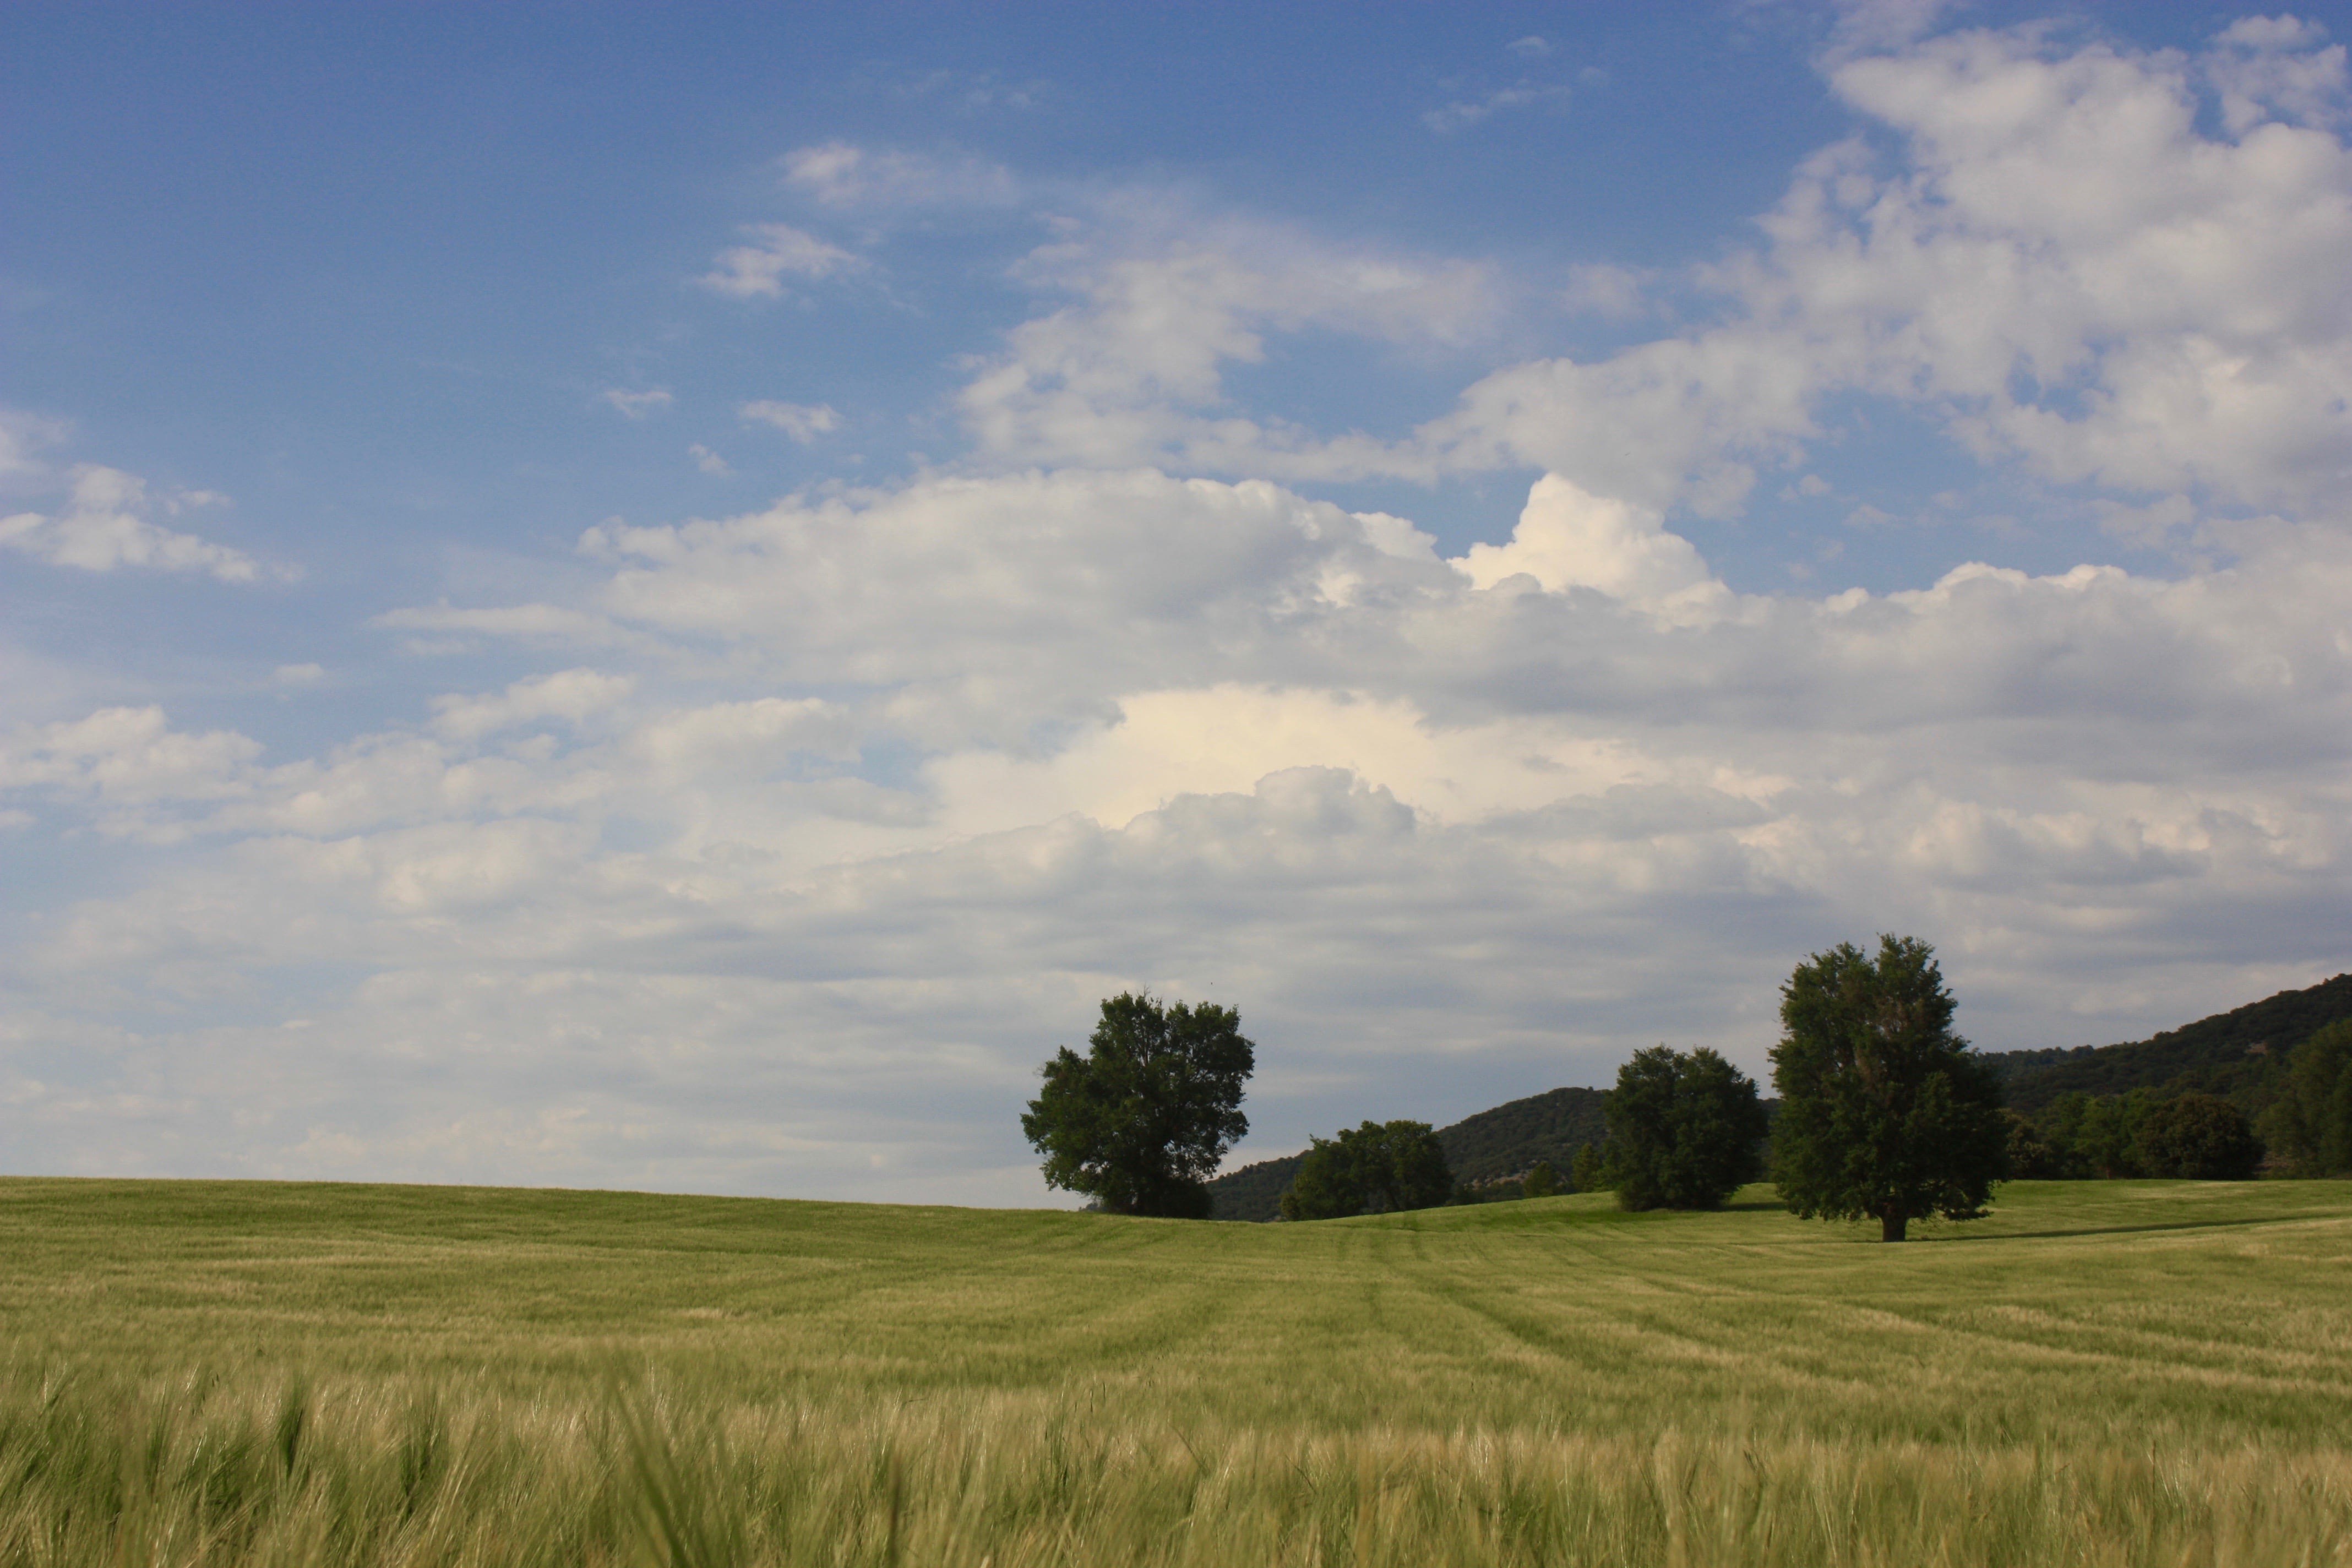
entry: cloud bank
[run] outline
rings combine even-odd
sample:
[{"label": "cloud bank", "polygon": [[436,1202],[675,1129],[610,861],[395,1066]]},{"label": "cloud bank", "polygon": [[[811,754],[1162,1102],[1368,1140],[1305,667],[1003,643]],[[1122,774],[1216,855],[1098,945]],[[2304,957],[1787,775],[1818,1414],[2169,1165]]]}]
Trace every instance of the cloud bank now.
[{"label": "cloud bank", "polygon": [[[1849,27],[1824,79],[1864,130],[1807,158],[1745,247],[1690,272],[1707,317],[1598,357],[1508,358],[1511,324],[1545,295],[1488,262],[1345,243],[1300,226],[1099,191],[1013,272],[1036,310],[975,350],[943,393],[971,445],[954,462],[877,484],[831,482],[719,517],[589,528],[539,595],[393,609],[378,629],[490,648],[531,672],[475,683],[308,756],[138,701],[24,724],[0,745],[0,793],[16,832],[87,835],[138,858],[139,876],[44,910],[6,960],[0,1101],[26,1168],[479,1179],[1008,1203],[1045,1198],[1013,1122],[1045,1055],[1084,1036],[1097,998],[1129,985],[1238,1005],[1262,1052],[1250,1107],[1267,1153],[1362,1116],[1448,1118],[1557,1083],[1603,1081],[1633,1047],[1704,1042],[1759,1068],[1781,977],[1806,950],[1888,929],[1937,942],[1980,1040],[2000,1047],[2116,1039],[2342,969],[2352,889],[2352,534],[2343,52],[2303,23],[2238,23],[2194,58],[2017,31]],[[1736,593],[1693,539],[1698,521],[1740,518],[1766,474],[1792,489],[1836,396],[1871,397],[1927,421],[1990,469],[2095,502],[2183,552],[2168,575],[2094,563],[2039,574],[1981,560],[1899,593]],[[1242,405],[1234,372],[1312,334],[1486,360],[1453,405],[1394,432],[1314,429]],[[86,468],[68,510],[0,524],[36,563],[161,565],[248,581],[252,562],[146,520],[128,476]],[[883,216],[1031,198],[992,166],[824,143],[786,157],[783,185],[821,210]],[[1319,485],[1462,474],[1526,488],[1511,536],[1448,556],[1412,519],[1336,505]],[[705,289],[748,300],[854,268],[852,252],[778,223],[720,256]],[[740,403],[740,416],[805,444],[840,426],[830,404]],[[1650,280],[1627,269],[1575,283],[1630,321]]]}]

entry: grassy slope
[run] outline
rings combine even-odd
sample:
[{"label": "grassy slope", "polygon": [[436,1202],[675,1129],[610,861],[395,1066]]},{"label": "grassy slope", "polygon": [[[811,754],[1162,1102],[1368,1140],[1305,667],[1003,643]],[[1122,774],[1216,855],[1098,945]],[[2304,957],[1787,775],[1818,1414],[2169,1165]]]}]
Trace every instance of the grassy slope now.
[{"label": "grassy slope", "polygon": [[0,1180],[0,1563],[341,1565],[803,1562],[1026,1566],[1723,1562],[1783,1564],[2352,1562],[2352,1466],[2341,1446],[2352,1394],[2352,1184],[2055,1184],[2004,1188],[1997,1216],[1894,1248],[1749,1201],[1727,1214],[1624,1215],[1587,1196],[1279,1227],[1139,1221],[1096,1215],[448,1188]]},{"label": "grassy slope", "polygon": [[422,1369],[524,1393],[595,1384],[614,1348],[683,1372],[719,1373],[744,1397],[854,1398],[955,1390],[1115,1392],[1175,1415],[1318,1427],[1552,1425],[1643,1432],[1663,1424],[1927,1437],[2078,1434],[2087,1409],[2140,1430],[2316,1440],[2352,1407],[2352,1184],[2016,1184],[1994,1216],[1894,1249],[1762,1205],[1716,1215],[1622,1215],[1592,1196],[1293,1226],[1206,1226],[1078,1215],[476,1189],[17,1181],[0,1184],[0,1315],[18,1350],[151,1376],[205,1362],[250,1373],[373,1377]]}]

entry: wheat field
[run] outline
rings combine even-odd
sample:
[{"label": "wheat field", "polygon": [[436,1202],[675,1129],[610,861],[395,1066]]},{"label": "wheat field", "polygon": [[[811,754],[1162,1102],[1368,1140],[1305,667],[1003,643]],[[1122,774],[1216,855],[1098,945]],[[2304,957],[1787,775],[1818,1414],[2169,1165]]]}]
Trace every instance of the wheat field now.
[{"label": "wheat field", "polygon": [[1895,1247],[1778,1212],[1759,1187],[1725,1214],[1626,1215],[1586,1196],[1304,1226],[1215,1226],[1063,1214],[457,1188],[16,1180],[0,1182],[0,1564],[1338,1564],[1341,1563],[2352,1564],[2352,1184],[2022,1183],[2002,1189],[1995,1216]]}]

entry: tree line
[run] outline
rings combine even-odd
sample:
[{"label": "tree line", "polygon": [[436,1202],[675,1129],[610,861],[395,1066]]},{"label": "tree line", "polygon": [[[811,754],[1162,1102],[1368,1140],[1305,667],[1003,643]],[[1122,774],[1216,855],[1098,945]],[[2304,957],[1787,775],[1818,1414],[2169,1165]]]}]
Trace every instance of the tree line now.
[{"label": "tree line", "polygon": [[[1602,1101],[1606,1137],[1579,1149],[1566,1175],[1542,1161],[1519,1182],[1473,1185],[1456,1182],[1438,1136],[1424,1121],[1369,1122],[1310,1142],[1279,1202],[1284,1219],[1314,1220],[1570,1190],[1612,1190],[1626,1209],[1720,1207],[1741,1185],[1769,1176],[1792,1213],[1828,1219],[1877,1219],[1884,1240],[1903,1240],[1913,1219],[1980,1217],[1998,1181],[2091,1175],[2251,1176],[2269,1149],[2290,1174],[2352,1173],[2352,1018],[2315,1032],[2296,1049],[2260,1132],[2231,1100],[2202,1092],[2062,1095],[2031,1118],[2003,1108],[2001,1072],[1951,1029],[1956,1005],[1927,942],[1889,934],[1871,954],[1847,942],[1800,963],[1781,989],[1782,1038],[1771,1053],[1780,1114],[1774,1126],[1756,1082],[1708,1048],[1637,1050]],[[1124,994],[1107,1000],[1085,1058],[1065,1047],[1044,1068],[1045,1088],[1022,1121],[1052,1186],[1085,1194],[1108,1213],[1204,1218],[1212,1209],[1207,1180],[1249,1125],[1238,1107],[1255,1058],[1235,1010]]]}]

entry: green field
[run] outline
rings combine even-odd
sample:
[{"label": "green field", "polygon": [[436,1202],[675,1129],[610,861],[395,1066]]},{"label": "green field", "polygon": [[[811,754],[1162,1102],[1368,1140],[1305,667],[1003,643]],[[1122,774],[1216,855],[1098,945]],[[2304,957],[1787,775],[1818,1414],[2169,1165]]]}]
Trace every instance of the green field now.
[{"label": "green field", "polygon": [[1993,1215],[1895,1247],[1778,1212],[1760,1187],[1726,1214],[1628,1215],[1586,1195],[1286,1227],[1163,1222],[1081,1215],[480,1189],[19,1180],[1,1182],[0,1563],[2352,1563],[2352,1183],[2013,1184]]}]

